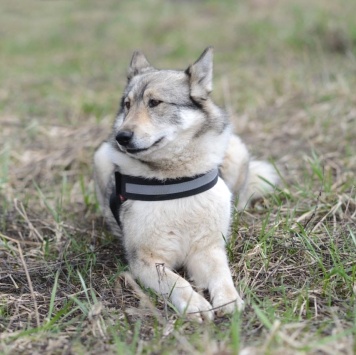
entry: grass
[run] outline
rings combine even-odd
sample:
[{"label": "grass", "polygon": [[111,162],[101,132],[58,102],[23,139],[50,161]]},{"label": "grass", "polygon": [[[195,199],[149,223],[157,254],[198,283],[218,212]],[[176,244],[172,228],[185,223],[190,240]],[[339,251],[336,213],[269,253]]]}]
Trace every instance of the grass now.
[{"label": "grass", "polygon": [[[156,0],[121,2],[109,0],[104,3],[78,1],[72,2],[50,1],[32,2],[24,6],[18,3],[1,1],[0,132],[0,327],[0,354],[35,353],[127,353],[326,354],[352,354],[356,352],[356,222],[355,158],[356,26],[354,20],[356,3],[344,0],[336,2],[294,0],[282,1],[164,1]],[[250,209],[235,213],[228,253],[235,281],[247,304],[245,312],[216,320],[210,324],[198,325],[178,316],[160,297],[147,289],[141,289],[130,277],[116,241],[105,228],[94,194],[92,175],[93,151],[109,132],[125,81],[125,72],[133,50],[140,48],[156,66],[166,68],[184,68],[196,58],[207,45],[215,46],[214,99],[228,110],[235,128],[256,156],[274,161],[283,181],[274,194],[255,203]]]}]

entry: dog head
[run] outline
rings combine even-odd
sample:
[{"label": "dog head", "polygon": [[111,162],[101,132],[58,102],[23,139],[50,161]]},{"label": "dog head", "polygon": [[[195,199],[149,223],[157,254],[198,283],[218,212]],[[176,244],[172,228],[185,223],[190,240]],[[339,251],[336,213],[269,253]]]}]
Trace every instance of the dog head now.
[{"label": "dog head", "polygon": [[196,62],[185,71],[161,70],[153,68],[140,51],[133,54],[128,73],[128,82],[123,95],[119,112],[114,127],[113,138],[119,150],[135,158],[146,160],[157,156],[156,152],[160,151],[164,147],[166,153],[173,152],[180,153],[189,143],[193,137],[198,137],[209,131],[216,131],[221,133],[222,129],[227,126],[226,119],[219,108],[211,102],[210,95],[212,88],[213,58],[213,50],[210,46],[202,54]]}]

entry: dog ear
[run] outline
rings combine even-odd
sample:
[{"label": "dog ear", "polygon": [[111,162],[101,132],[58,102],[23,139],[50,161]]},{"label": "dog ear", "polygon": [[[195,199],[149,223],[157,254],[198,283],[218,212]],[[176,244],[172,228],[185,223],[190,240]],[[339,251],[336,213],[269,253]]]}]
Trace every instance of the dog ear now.
[{"label": "dog ear", "polygon": [[213,47],[207,47],[196,62],[187,69],[186,72],[190,78],[190,96],[194,99],[198,101],[207,100],[208,97],[212,90],[213,64]]},{"label": "dog ear", "polygon": [[151,65],[148,61],[143,53],[139,51],[135,51],[133,54],[130,64],[127,77],[129,82],[134,76],[135,76],[144,72],[146,72],[154,68]]}]

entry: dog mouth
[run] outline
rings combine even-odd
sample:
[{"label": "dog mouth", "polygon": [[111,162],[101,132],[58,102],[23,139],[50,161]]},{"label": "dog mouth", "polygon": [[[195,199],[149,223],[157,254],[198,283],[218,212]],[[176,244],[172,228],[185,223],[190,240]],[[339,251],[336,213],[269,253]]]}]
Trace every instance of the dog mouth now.
[{"label": "dog mouth", "polygon": [[135,154],[147,151],[152,148],[158,145],[164,138],[165,137],[161,137],[150,146],[145,148],[126,148],[126,152],[130,154]]}]

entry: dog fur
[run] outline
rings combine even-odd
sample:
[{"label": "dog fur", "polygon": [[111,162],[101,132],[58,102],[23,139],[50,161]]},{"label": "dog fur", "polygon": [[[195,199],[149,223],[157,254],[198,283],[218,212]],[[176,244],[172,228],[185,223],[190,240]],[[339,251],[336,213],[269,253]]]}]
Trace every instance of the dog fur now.
[{"label": "dog fur", "polygon": [[[128,80],[111,135],[97,150],[94,157],[95,181],[98,199],[105,218],[113,233],[120,238],[132,275],[144,285],[168,297],[177,311],[199,321],[227,313],[243,309],[243,301],[236,290],[228,264],[225,245],[229,235],[232,196],[238,197],[238,208],[244,208],[251,200],[271,191],[278,180],[276,172],[272,166],[266,162],[250,160],[246,147],[238,137],[232,134],[227,114],[211,100],[213,65],[213,50],[209,46],[198,60],[185,71],[159,70],[151,66],[143,54],[137,51],[133,55],[128,74]],[[190,177],[205,173],[218,166],[221,174],[215,187],[194,196],[164,201],[148,201],[128,200],[123,203],[119,212],[121,228],[117,225],[109,206],[109,198],[114,188],[114,172],[119,170],[122,174],[163,180],[173,178]],[[174,271],[183,267],[196,287]],[[201,295],[200,290],[209,289],[210,303]],[[115,139],[121,135],[130,135],[128,139],[121,144]]]}]

